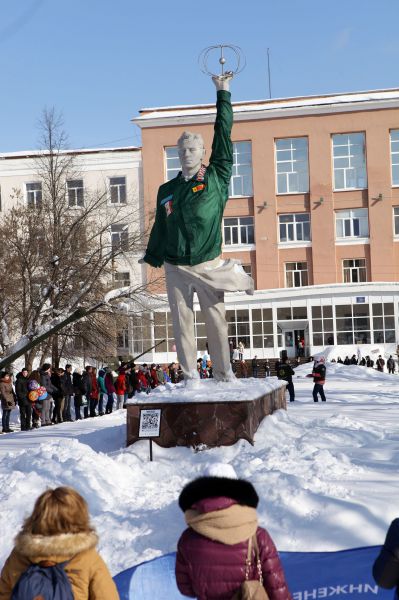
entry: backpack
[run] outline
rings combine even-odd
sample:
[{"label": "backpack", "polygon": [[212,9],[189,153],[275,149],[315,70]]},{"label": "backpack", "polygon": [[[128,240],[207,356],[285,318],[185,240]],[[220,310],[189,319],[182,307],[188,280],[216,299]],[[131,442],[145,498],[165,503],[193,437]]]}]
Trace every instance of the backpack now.
[{"label": "backpack", "polygon": [[50,565],[44,567],[42,563],[36,564],[31,564],[21,575],[12,592],[11,600],[74,600],[71,584],[64,569],[69,561],[56,564],[43,562]]}]

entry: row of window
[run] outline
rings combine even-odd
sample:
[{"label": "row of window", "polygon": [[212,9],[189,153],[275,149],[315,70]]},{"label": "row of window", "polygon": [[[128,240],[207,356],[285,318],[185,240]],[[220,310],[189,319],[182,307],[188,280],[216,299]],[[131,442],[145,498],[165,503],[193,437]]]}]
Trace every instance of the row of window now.
[{"label": "row of window", "polygon": [[[369,238],[368,209],[360,209],[340,210],[335,212],[336,239],[339,240],[363,238]],[[311,240],[310,213],[279,214],[279,243],[282,244],[307,242]],[[250,245],[254,244],[254,217],[229,217],[223,219],[223,236],[225,246],[242,245]],[[393,207],[393,229],[395,237],[399,237],[399,207]]]},{"label": "row of window", "polygon": [[[241,340],[248,349],[284,348],[287,343],[287,337],[284,333],[292,334],[298,329],[296,322],[305,321],[311,324],[311,334],[305,342],[315,346],[334,344],[381,343],[395,343],[395,311],[393,302],[375,302],[370,303],[348,304],[331,306],[280,306],[275,309],[269,308],[239,308],[226,310],[229,339],[236,343]],[[153,320],[150,314],[132,318],[131,329],[133,352],[138,354],[159,343],[155,352],[175,352],[175,343],[170,312],[154,313]],[[195,333],[198,351],[205,351],[207,341],[204,318],[201,311],[195,311]],[[129,331],[126,327],[120,334],[118,341],[119,347],[128,349],[129,345]],[[303,330],[302,333],[307,337],[307,330]],[[277,322],[276,328],[273,322]]]},{"label": "row of window", "polygon": [[[289,262],[285,263],[285,287],[300,287],[309,285],[308,266],[306,261],[299,262]],[[366,260],[362,258],[357,259],[344,259],[342,262],[343,283],[357,283],[367,281],[367,275]]]},{"label": "row of window", "polygon": [[[108,178],[109,203],[113,205],[126,204],[127,200],[126,177],[122,176],[119,177],[112,177]],[[83,179],[66,180],[66,191],[69,207],[84,207],[84,184]],[[28,206],[38,208],[42,202],[42,182],[30,182],[25,184],[26,200]]]},{"label": "row of window", "polygon": [[[359,189],[367,189],[366,147],[365,132],[332,134],[332,150],[334,189],[336,191]],[[308,141],[307,137],[275,139],[275,169],[277,194],[309,193],[309,172]],[[230,197],[253,196],[252,173],[252,146],[250,141],[233,142],[233,169],[229,191]],[[399,130],[390,130],[391,171],[392,185],[399,186]],[[177,147],[165,147],[166,165],[166,181],[175,177],[181,169]]]}]

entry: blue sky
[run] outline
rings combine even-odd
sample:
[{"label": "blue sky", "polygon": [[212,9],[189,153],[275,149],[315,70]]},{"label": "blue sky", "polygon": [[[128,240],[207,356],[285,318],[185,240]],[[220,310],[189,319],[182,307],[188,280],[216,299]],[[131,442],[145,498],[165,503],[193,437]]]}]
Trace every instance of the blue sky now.
[{"label": "blue sky", "polygon": [[247,66],[232,84],[233,101],[268,98],[267,65],[267,46],[271,51],[272,97],[279,97],[399,87],[399,0],[245,0],[204,0],[194,3],[176,0],[0,0],[0,63],[1,69],[0,152],[38,148],[37,122],[44,107],[54,107],[63,114],[71,147],[122,146],[140,144],[140,132],[130,121],[142,107],[212,102],[214,98],[213,84],[199,69],[196,58],[204,47],[223,42],[239,45],[245,53]]}]

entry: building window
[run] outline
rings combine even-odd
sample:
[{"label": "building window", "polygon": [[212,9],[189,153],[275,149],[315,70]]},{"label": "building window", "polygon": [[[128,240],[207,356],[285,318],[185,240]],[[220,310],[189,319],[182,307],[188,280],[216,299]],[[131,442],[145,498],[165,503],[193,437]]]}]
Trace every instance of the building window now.
[{"label": "building window", "polygon": [[252,179],[252,147],[251,142],[233,142],[233,166],[229,189],[229,197],[252,196],[253,192]]},{"label": "building window", "polygon": [[258,309],[252,309],[252,347],[257,349],[266,348],[274,348],[273,323],[272,308],[262,309]]},{"label": "building window", "polygon": [[114,274],[114,283],[116,288],[130,287],[130,273],[128,272],[117,272],[115,273]]},{"label": "building window", "polygon": [[364,259],[343,259],[343,283],[354,283],[363,282],[367,281],[366,260]]},{"label": "building window", "polygon": [[308,147],[308,141],[307,137],[300,137],[296,138],[276,139],[276,160],[277,194],[307,193],[309,189]]},{"label": "building window", "polygon": [[121,224],[112,224],[111,227],[111,243],[113,251],[124,251],[124,252],[128,251],[128,247],[129,243],[128,238],[128,226]]},{"label": "building window", "polygon": [[392,183],[393,186],[399,186],[399,130],[391,130],[390,134],[391,154]]},{"label": "building window", "polygon": [[355,304],[353,305],[337,305],[335,308],[336,318],[337,344],[358,344],[371,343],[370,327],[369,304]]},{"label": "building window", "polygon": [[394,304],[389,302],[387,303],[372,303],[373,326],[374,343],[395,343],[395,327]]},{"label": "building window", "polygon": [[308,317],[307,312],[307,306],[299,306],[295,307],[289,306],[277,307],[277,321],[296,320],[307,320]]},{"label": "building window", "polygon": [[124,328],[120,330],[119,330],[117,334],[117,347],[123,349],[128,349],[129,347],[129,332],[128,328]]},{"label": "building window", "polygon": [[178,146],[172,147],[165,147],[166,171],[166,182],[174,178],[178,175],[181,170],[181,165],[180,160],[178,154]]},{"label": "building window", "polygon": [[26,183],[26,192],[27,204],[29,207],[36,208],[40,207],[42,202],[42,186],[41,182],[34,182],[30,183]]},{"label": "building window", "polygon": [[393,208],[394,220],[394,233],[395,237],[399,237],[399,207],[395,207]]},{"label": "building window", "polygon": [[225,246],[238,245],[248,245],[254,243],[254,230],[253,217],[240,217],[238,218],[227,218],[223,219],[223,226],[224,244]]},{"label": "building window", "polygon": [[110,200],[111,204],[126,204],[126,177],[111,177],[109,180],[110,196]]},{"label": "building window", "polygon": [[300,287],[308,285],[308,275],[307,262],[290,262],[285,264],[285,269],[286,287]]},{"label": "building window", "polygon": [[336,239],[353,238],[363,238],[369,236],[368,217],[368,209],[352,209],[354,210],[338,211],[336,213]]},{"label": "building window", "polygon": [[84,195],[83,180],[68,180],[67,185],[68,203],[69,207],[83,207],[84,203]]},{"label": "building window", "polygon": [[367,180],[365,150],[365,137],[364,133],[354,133],[350,134],[336,134],[332,136],[333,144],[334,184],[334,190],[363,189],[367,187]]},{"label": "building window", "polygon": [[251,344],[250,331],[250,326],[249,309],[233,309],[226,311],[226,320],[228,324],[228,338],[232,340],[236,348],[238,343],[241,340],[245,347],[249,348]]},{"label": "building window", "polygon": [[310,241],[310,217],[309,213],[300,213],[296,214],[283,214],[279,215],[279,226],[280,242],[283,243],[293,242]]},{"label": "building window", "polygon": [[313,345],[319,346],[326,345],[334,345],[334,330],[332,306],[312,306],[312,318],[313,340]]},{"label": "building window", "polygon": [[[133,316],[131,320],[132,328],[132,346],[133,344],[132,353],[135,355],[147,352],[153,346],[151,326],[152,322],[150,315],[150,313],[142,313],[141,315]],[[155,351],[163,351],[158,349],[159,345]],[[157,314],[165,314],[163,313],[154,313]]]}]

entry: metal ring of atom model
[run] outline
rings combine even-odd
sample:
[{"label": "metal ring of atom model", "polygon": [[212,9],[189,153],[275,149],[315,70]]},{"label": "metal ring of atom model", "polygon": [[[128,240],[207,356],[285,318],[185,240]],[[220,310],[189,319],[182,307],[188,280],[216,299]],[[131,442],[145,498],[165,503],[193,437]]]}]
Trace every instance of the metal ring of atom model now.
[{"label": "metal ring of atom model", "polygon": [[[210,76],[222,77],[228,74],[236,75],[244,69],[246,65],[246,61],[243,53],[240,47],[228,44],[221,44],[207,47],[200,54],[198,60],[199,65],[202,72]],[[209,55],[215,50],[219,50],[220,54],[219,61],[222,72],[218,74],[211,72],[208,67]],[[236,68],[225,71],[225,66],[227,62],[224,51],[225,49],[229,49],[235,55],[236,61]]]}]

